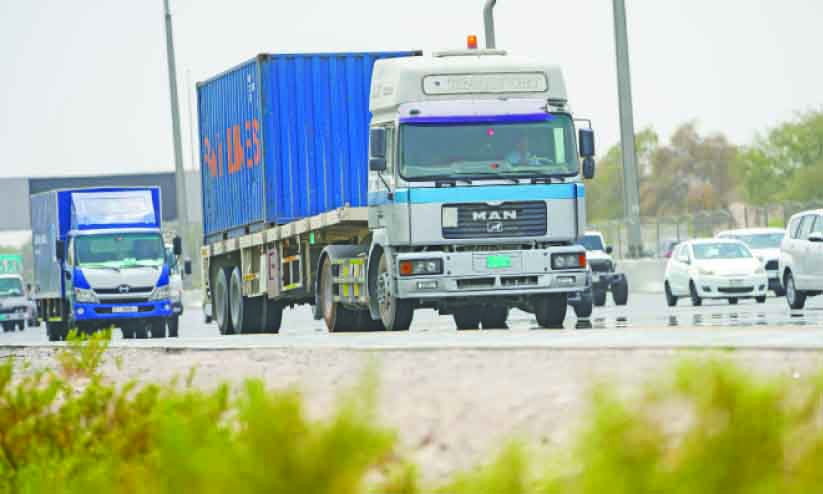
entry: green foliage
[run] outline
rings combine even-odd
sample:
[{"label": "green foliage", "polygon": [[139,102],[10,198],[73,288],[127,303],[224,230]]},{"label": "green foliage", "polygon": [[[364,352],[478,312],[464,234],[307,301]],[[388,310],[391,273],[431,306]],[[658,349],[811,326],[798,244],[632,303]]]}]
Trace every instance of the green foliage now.
[{"label": "green foliage", "polygon": [[[198,493],[417,494],[429,492],[464,494],[623,494],[668,492],[673,494],[798,493],[818,492],[823,484],[823,376],[803,381],[789,378],[759,379],[718,360],[682,363],[669,377],[648,386],[639,396],[618,399],[612,386],[595,387],[583,428],[566,451],[552,453],[547,460],[538,459],[524,443],[510,443],[493,462],[457,475],[440,486],[421,487],[419,470],[397,453],[395,434],[377,425],[374,372],[342,398],[329,419],[309,420],[297,391],[268,392],[261,381],[251,380],[234,392],[226,384],[208,392],[191,388],[191,374],[185,384],[112,386],[93,367],[100,353],[88,351],[84,365],[94,378],[78,390],[61,374],[45,371],[16,377],[11,362],[0,367],[0,493]],[[104,348],[106,339],[76,340],[78,352],[98,341]]]},{"label": "green foliage", "polygon": [[67,347],[57,353],[56,357],[64,376],[69,377],[81,376],[86,377],[92,377],[98,369],[111,340],[112,329],[95,332],[90,336],[72,329],[67,336]]}]

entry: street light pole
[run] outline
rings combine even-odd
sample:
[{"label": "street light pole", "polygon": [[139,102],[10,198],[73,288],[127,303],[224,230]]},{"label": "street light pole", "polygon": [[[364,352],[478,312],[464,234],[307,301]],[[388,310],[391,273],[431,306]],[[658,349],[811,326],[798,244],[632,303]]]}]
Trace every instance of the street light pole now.
[{"label": "street light pole", "polygon": [[[174,144],[175,176],[177,199],[178,222],[181,236],[188,241],[189,231],[188,202],[186,193],[185,172],[183,163],[177,81],[171,15],[169,5],[169,0],[164,0],[165,29],[171,111]],[[183,242],[183,248],[187,258],[191,258],[190,253],[189,241]]]},{"label": "street light pole", "polygon": [[638,257],[642,252],[642,237],[640,225],[639,184],[636,154],[629,58],[626,15],[624,0],[613,0],[613,7],[619,105],[624,188],[624,214],[628,224],[629,257]]}]

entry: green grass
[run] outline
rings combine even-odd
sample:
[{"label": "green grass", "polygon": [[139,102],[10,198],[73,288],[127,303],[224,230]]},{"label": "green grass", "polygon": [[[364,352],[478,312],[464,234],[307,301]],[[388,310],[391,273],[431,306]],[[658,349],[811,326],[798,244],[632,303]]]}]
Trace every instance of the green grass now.
[{"label": "green grass", "polygon": [[260,380],[250,380],[235,388],[224,385],[208,392],[191,387],[191,376],[181,384],[112,386],[98,372],[108,344],[105,334],[86,341],[75,339],[58,355],[59,369],[17,376],[11,362],[0,367],[0,493],[199,493],[414,494],[432,492],[447,494],[742,493],[823,493],[823,379],[756,378],[722,361],[695,360],[679,365],[664,378],[649,384],[638,397],[618,398],[607,383],[594,388],[584,425],[566,450],[537,455],[528,443],[511,442],[493,460],[436,485],[424,485],[420,469],[403,457],[397,446],[396,433],[379,425],[376,416],[376,377],[370,372],[358,386],[342,395],[335,410],[326,419],[308,419],[300,393],[294,390],[270,391]]}]

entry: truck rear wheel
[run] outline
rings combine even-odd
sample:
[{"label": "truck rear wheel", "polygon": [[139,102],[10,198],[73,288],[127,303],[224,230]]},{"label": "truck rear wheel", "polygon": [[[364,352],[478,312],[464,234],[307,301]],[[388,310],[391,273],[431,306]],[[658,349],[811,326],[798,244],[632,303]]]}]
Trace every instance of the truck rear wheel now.
[{"label": "truck rear wheel", "polygon": [[66,339],[67,332],[66,328],[66,324],[63,322],[47,322],[46,327],[47,333],[49,340],[53,342],[58,341],[62,341]]},{"label": "truck rear wheel", "polygon": [[607,294],[606,290],[602,289],[593,289],[593,302],[594,306],[601,307],[606,304]]},{"label": "truck rear wheel", "polygon": [[580,293],[580,299],[572,306],[578,319],[583,318],[589,318],[593,311],[593,298],[592,289],[590,288]]},{"label": "truck rear wheel", "polygon": [[321,274],[318,297],[320,309],[327,328],[331,332],[349,332],[354,331],[357,321],[357,313],[334,301],[334,289],[333,274],[331,260],[329,256],[325,256],[322,263],[320,272]]},{"label": "truck rear wheel", "polygon": [[482,309],[479,307],[474,306],[457,309],[453,312],[453,317],[458,330],[475,330],[479,329]]},{"label": "truck rear wheel", "polygon": [[625,306],[628,301],[629,291],[628,284],[627,280],[624,278],[619,281],[613,284],[612,289],[612,295],[614,302],[617,306]]},{"label": "truck rear wheel", "polygon": [[270,334],[278,334],[282,324],[283,306],[282,304],[276,301],[268,300],[263,301],[265,311],[264,318],[265,323],[262,332]]},{"label": "truck rear wheel", "polygon": [[405,331],[409,329],[413,318],[414,307],[411,301],[397,298],[394,292],[394,285],[391,270],[389,269],[387,257],[385,253],[381,253],[378,263],[377,282],[377,291],[379,311],[383,324],[388,331]]},{"label": "truck rear wheel", "polygon": [[480,318],[481,323],[484,330],[495,329],[509,329],[506,323],[509,315],[509,309],[504,306],[490,306],[483,309]]},{"label": "truck rear wheel", "polygon": [[234,332],[228,307],[229,303],[229,291],[228,276],[229,274],[227,269],[222,268],[217,270],[213,284],[214,288],[213,293],[213,307],[215,319],[221,334],[231,334]]},{"label": "truck rear wheel", "polygon": [[548,294],[536,296],[534,300],[534,312],[538,323],[542,328],[562,329],[566,315],[568,303],[568,298],[566,293]]},{"label": "truck rear wheel", "polygon": [[3,322],[2,324],[3,332],[13,332],[15,328],[14,323],[7,322]]},{"label": "truck rear wheel", "polygon": [[263,311],[263,297],[245,297],[242,293],[242,275],[239,267],[235,267],[232,271],[229,281],[229,308],[231,321],[235,334],[252,334],[261,332]]}]

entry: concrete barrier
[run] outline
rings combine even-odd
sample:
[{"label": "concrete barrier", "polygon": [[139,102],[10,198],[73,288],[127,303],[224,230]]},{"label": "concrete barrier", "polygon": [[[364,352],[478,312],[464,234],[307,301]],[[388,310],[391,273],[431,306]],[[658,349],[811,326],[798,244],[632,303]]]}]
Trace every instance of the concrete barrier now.
[{"label": "concrete barrier", "polygon": [[617,270],[626,274],[631,292],[644,293],[663,293],[664,289],[664,279],[665,271],[668,259],[643,259],[641,260],[617,260]]}]

